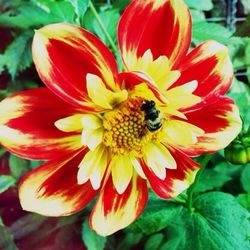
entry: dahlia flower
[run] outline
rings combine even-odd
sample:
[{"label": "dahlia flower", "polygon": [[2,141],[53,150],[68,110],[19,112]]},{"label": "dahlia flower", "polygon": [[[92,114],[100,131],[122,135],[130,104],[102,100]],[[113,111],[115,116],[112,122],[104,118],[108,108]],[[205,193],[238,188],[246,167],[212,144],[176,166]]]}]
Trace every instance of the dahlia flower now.
[{"label": "dahlia flower", "polygon": [[191,36],[191,20],[189,10],[182,0],[133,0],[122,15],[118,27],[118,42],[124,68],[124,72],[118,72],[116,61],[110,50],[94,35],[80,27],[65,23],[50,24],[35,32],[32,49],[34,62],[38,73],[46,87],[21,91],[10,96],[0,103],[0,136],[1,144],[14,154],[29,159],[47,160],[44,164],[29,172],[21,181],[19,187],[19,197],[23,209],[48,216],[63,216],[75,213],[83,208],[98,195],[89,219],[91,228],[101,235],[109,235],[129,225],[142,213],[148,198],[148,186],[161,198],[168,199],[176,196],[189,187],[200,167],[191,157],[217,151],[227,146],[240,131],[241,125],[238,109],[230,98],[224,96],[232,83],[233,71],[226,46],[214,41],[206,41],[189,51]]}]

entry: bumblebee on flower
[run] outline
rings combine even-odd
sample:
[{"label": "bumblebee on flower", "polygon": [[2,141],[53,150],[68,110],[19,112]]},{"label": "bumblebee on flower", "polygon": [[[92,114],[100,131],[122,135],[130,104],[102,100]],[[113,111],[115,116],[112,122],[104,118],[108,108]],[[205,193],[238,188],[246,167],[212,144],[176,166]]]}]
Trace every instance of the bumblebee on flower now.
[{"label": "bumblebee on flower", "polygon": [[48,160],[46,163],[32,171],[22,179],[19,189],[20,201],[24,209],[49,216],[60,216],[72,214],[83,208],[99,193],[98,198],[90,216],[90,225],[99,235],[108,235],[129,225],[140,215],[147,201],[148,193],[148,182],[156,194],[162,198],[168,199],[176,196],[191,185],[200,166],[190,158],[204,153],[212,153],[227,146],[240,131],[241,122],[237,108],[232,100],[224,96],[232,83],[233,71],[226,47],[214,41],[204,42],[189,52],[191,36],[191,24],[190,13],[182,0],[133,0],[122,15],[118,28],[118,41],[125,70],[119,73],[114,57],[107,47],[95,36],[82,28],[67,23],[51,24],[36,31],[33,42],[33,56],[35,65],[39,75],[47,87],[29,90],[14,94],[1,102],[0,135],[1,143],[10,151],[24,158]]}]

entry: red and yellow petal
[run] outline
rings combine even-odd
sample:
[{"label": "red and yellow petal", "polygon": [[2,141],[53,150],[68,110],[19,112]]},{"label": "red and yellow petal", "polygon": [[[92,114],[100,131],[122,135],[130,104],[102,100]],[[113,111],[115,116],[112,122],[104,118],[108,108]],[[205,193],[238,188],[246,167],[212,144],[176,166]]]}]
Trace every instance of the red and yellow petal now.
[{"label": "red and yellow petal", "polygon": [[228,90],[232,82],[233,76],[233,69],[232,64],[229,57],[228,50],[225,46],[215,41],[210,40],[202,43],[191,51],[182,62],[179,68],[181,75],[177,81],[172,87],[178,86],[194,80],[198,81],[198,85],[196,89],[193,94],[201,97],[201,102],[184,110],[192,110],[200,108],[210,103],[215,102],[220,95],[224,95]]},{"label": "red and yellow petal", "polygon": [[142,0],[133,0],[124,12],[119,23],[118,30],[118,41],[124,63],[129,70],[134,70],[131,67],[136,59],[143,56],[143,55],[147,50],[151,50],[154,59],[156,59],[160,56],[166,56],[169,60],[170,68],[176,68],[179,64],[181,59],[187,52],[190,45],[191,35],[191,20],[189,11],[183,0],[150,0],[146,1]]},{"label": "red and yellow petal", "polygon": [[74,151],[82,147],[81,142],[81,132],[74,132],[66,133],[57,129],[54,123],[61,118],[67,117],[79,112],[77,109],[69,105],[53,94],[52,92],[45,88],[37,88],[16,93],[0,102],[0,143],[10,151],[19,156],[30,159],[43,159],[43,160],[55,158],[62,154]]},{"label": "red and yellow petal", "polygon": [[123,193],[121,194],[118,193],[113,185],[111,175],[104,187],[92,211],[90,218],[90,225],[92,229],[96,231],[99,235],[106,236],[111,234],[119,230],[124,228],[133,222],[142,212],[144,208],[148,198],[148,190],[147,185],[145,180],[135,174],[129,185]]},{"label": "red and yellow petal", "polygon": [[190,155],[198,155],[204,153],[212,153],[216,151],[220,150],[226,147],[239,133],[241,129],[242,123],[240,118],[239,111],[233,100],[227,97],[221,97],[217,102],[207,106],[202,109],[193,112],[189,112],[185,114],[187,118],[188,122],[202,129],[205,133],[204,135],[197,137],[198,141],[196,144],[188,146],[189,147],[181,150],[183,150]]},{"label": "red and yellow petal", "polygon": [[54,93],[73,105],[80,107],[92,108],[88,101],[86,82],[86,75],[89,73],[99,76],[106,86],[111,89],[116,89],[116,81],[117,67],[115,59],[109,50],[97,37],[80,27],[65,23],[59,23],[57,24],[50,24],[36,31],[33,42],[32,52],[35,65],[40,77],[43,81]]},{"label": "red and yellow petal", "polygon": [[87,90],[89,98],[90,98],[94,105],[96,105],[97,110],[100,109],[112,109],[119,104],[127,99],[128,95],[127,91],[124,89],[120,91],[118,90],[114,92],[108,89],[107,88],[100,77],[97,76],[92,74],[87,74]]},{"label": "red and yellow petal", "polygon": [[122,83],[123,88],[130,90],[130,97],[134,97],[139,96],[145,98],[145,99],[154,100],[157,102],[165,103],[167,101],[165,96],[163,94],[155,84],[148,76],[147,74],[137,71],[139,72],[123,72],[118,75],[119,79]]},{"label": "red and yellow petal", "polygon": [[21,206],[25,210],[37,213],[47,216],[63,216],[72,214],[77,212],[86,206],[94,197],[98,191],[93,189],[89,181],[79,186],[77,182],[77,176],[78,166],[84,155],[86,150],[81,152],[77,152],[74,154],[67,154],[62,157],[44,164],[30,172],[21,180],[19,187],[19,195]]},{"label": "red and yellow petal", "polygon": [[143,166],[143,170],[150,183],[151,187],[156,194],[160,197],[166,199],[170,199],[178,195],[190,186],[193,182],[195,178],[196,174],[200,167],[200,165],[192,160],[188,157],[179,151],[170,147],[169,150],[174,158],[177,165],[177,169],[166,169],[166,176],[163,180],[156,176],[152,170],[143,162],[141,162],[142,166]]}]

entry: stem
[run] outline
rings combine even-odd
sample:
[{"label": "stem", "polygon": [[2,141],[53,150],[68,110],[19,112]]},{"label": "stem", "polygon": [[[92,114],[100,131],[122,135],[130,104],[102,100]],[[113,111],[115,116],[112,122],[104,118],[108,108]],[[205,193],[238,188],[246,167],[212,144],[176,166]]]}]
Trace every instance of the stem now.
[{"label": "stem", "polygon": [[202,158],[200,165],[201,163],[201,168],[198,172],[195,178],[195,180],[193,184],[190,187],[187,192],[188,197],[187,202],[187,207],[190,212],[194,212],[192,211],[194,210],[192,204],[193,206],[193,195],[195,191],[196,184],[197,184],[200,178],[204,172],[206,166],[212,157],[212,155],[205,155],[203,159]]},{"label": "stem", "polygon": [[109,42],[112,49],[114,53],[118,53],[116,52],[118,51],[116,46],[114,42],[109,34],[106,29],[104,25],[95,8],[91,0],[89,4],[90,9],[99,25],[104,34]]}]

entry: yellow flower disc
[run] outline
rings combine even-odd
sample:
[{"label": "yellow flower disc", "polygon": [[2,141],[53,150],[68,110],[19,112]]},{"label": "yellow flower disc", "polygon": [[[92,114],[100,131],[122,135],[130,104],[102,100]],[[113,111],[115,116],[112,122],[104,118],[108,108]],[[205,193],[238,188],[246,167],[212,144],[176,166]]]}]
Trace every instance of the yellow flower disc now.
[{"label": "yellow flower disc", "polygon": [[128,99],[119,109],[105,113],[103,119],[104,133],[103,142],[106,146],[110,148],[113,155],[124,155],[131,154],[135,156],[139,157],[143,155],[142,149],[146,142],[151,141],[156,139],[156,135],[158,131],[153,133],[148,130],[145,124],[144,114],[141,110],[141,106],[143,102],[143,98],[134,98],[132,99]]}]

